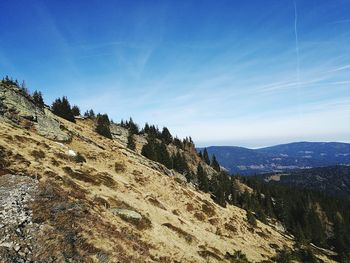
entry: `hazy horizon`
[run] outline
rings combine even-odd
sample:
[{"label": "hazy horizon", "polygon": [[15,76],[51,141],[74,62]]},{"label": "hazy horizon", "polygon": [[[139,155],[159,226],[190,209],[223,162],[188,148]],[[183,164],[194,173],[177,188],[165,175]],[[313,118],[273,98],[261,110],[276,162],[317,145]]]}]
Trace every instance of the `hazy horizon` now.
[{"label": "hazy horizon", "polygon": [[15,1],[1,1],[2,15],[0,19],[2,30],[0,45],[0,72],[26,82],[30,90],[41,90],[48,105],[57,97],[66,95],[72,104],[77,104],[83,112],[91,107],[96,112],[107,113],[115,122],[131,117],[139,124],[149,123],[168,127],[173,134],[180,137],[191,136],[198,146],[229,145],[255,148],[297,141],[333,141],[350,142],[350,31],[350,0],[321,1],[283,0],[234,2],[230,1],[160,1],[99,1],[73,1],[67,2],[34,0],[29,2]]},{"label": "hazy horizon", "polygon": [[307,142],[316,143],[339,143],[350,144],[350,142],[338,141],[288,141],[290,142],[285,142],[274,144],[265,145],[255,146],[250,146],[230,144],[226,144],[208,145],[197,145],[196,143],[196,148],[217,147],[240,147],[250,149],[258,149],[275,146],[280,145],[295,143]]}]

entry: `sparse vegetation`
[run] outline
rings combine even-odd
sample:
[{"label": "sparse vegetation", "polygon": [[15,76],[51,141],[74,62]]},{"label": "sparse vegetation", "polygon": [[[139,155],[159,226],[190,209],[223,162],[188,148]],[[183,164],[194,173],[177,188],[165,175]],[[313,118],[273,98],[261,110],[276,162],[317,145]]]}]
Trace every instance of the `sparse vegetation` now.
[{"label": "sparse vegetation", "polygon": [[166,223],[162,224],[162,225],[168,228],[176,233],[182,238],[183,238],[189,243],[193,242],[195,239],[195,237],[194,236],[179,228],[175,226],[170,223]]},{"label": "sparse vegetation", "polygon": [[124,162],[122,161],[116,161],[114,166],[116,174],[117,173],[124,173],[126,170],[126,166]]},{"label": "sparse vegetation", "polygon": [[249,262],[246,255],[240,250],[236,251],[235,251],[233,255],[228,252],[226,253],[225,258],[231,261],[231,262],[240,263],[249,263]]},{"label": "sparse vegetation", "polygon": [[198,254],[202,257],[208,260],[209,263],[210,261],[209,257],[210,258],[214,258],[215,260],[222,261],[222,258],[220,256],[213,252],[205,249],[205,250],[198,251]]},{"label": "sparse vegetation", "polygon": [[44,159],[46,155],[44,154],[46,153],[41,150],[33,150],[31,153],[31,154],[35,159],[37,161],[41,159]]},{"label": "sparse vegetation", "polygon": [[86,159],[79,151],[74,158],[75,162],[78,163],[85,163],[86,161]]},{"label": "sparse vegetation", "polygon": [[257,222],[255,217],[253,213],[251,211],[247,210],[247,214],[246,217],[247,215],[247,220],[250,225],[254,227],[258,226],[257,225]]}]

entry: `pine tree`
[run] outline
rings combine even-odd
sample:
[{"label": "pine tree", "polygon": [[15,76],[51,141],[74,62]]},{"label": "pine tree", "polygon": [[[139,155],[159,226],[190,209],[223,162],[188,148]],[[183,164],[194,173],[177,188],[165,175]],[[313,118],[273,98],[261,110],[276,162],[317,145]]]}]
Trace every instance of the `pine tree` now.
[{"label": "pine tree", "polygon": [[151,160],[157,161],[157,156],[155,150],[155,140],[152,138],[148,138],[147,142],[143,147],[141,151],[141,154]]},{"label": "pine tree", "polygon": [[189,171],[187,163],[185,158],[183,154],[182,154],[178,151],[175,155],[174,154],[172,158],[173,160],[173,166],[176,171],[183,174]]},{"label": "pine tree", "polygon": [[173,141],[174,145],[180,149],[183,149],[183,144],[180,139],[177,138],[179,137],[175,137]]},{"label": "pine tree", "polygon": [[212,156],[211,166],[215,171],[220,172],[220,166],[214,154]]},{"label": "pine tree", "polygon": [[201,164],[198,164],[197,171],[197,175],[198,185],[199,189],[205,192],[208,192],[209,190],[209,186],[208,177]]},{"label": "pine tree", "polygon": [[135,150],[136,148],[136,146],[133,134],[129,133],[128,137],[127,140],[128,138],[127,144],[127,148],[132,149],[130,150]]},{"label": "pine tree", "polygon": [[76,105],[75,104],[72,108],[72,114],[75,116],[80,116],[80,110],[78,106]]},{"label": "pine tree", "polygon": [[96,132],[101,135],[107,138],[112,139],[112,136],[110,130],[110,122],[107,114],[102,114],[104,115],[98,114],[97,117]]},{"label": "pine tree", "polygon": [[173,162],[168,152],[166,144],[163,141],[162,143],[158,143],[156,149],[157,147],[157,161],[165,165],[167,168],[172,169],[173,167]]},{"label": "pine tree", "polygon": [[208,165],[210,165],[210,161],[208,152],[206,148],[204,148],[203,154],[204,162]]},{"label": "pine tree", "polygon": [[128,127],[129,133],[133,134],[137,134],[139,133],[139,129],[138,125],[133,122],[132,118],[131,117],[128,123]]},{"label": "pine tree", "polygon": [[95,118],[95,114],[93,110],[91,109],[89,110],[88,110],[84,113],[84,117],[93,118]]},{"label": "pine tree", "polygon": [[69,121],[74,122],[75,122],[74,116],[69,102],[67,98],[68,97],[63,96],[61,100],[61,98],[56,99],[53,103],[51,107],[53,113]]},{"label": "pine tree", "polygon": [[42,95],[43,94],[39,91],[36,91],[36,89],[33,93],[32,98],[34,102],[38,107],[43,108],[44,106],[44,101]]},{"label": "pine tree", "polygon": [[203,159],[203,155],[201,150],[200,152],[199,150],[198,155],[200,158],[201,159]]},{"label": "pine tree", "polygon": [[146,121],[144,128],[143,129],[143,133],[149,133],[150,129],[150,127],[148,123]]},{"label": "pine tree", "polygon": [[169,128],[164,127],[162,131],[161,137],[162,135],[162,139],[166,144],[170,144],[173,140],[173,138],[169,130],[167,129]]}]

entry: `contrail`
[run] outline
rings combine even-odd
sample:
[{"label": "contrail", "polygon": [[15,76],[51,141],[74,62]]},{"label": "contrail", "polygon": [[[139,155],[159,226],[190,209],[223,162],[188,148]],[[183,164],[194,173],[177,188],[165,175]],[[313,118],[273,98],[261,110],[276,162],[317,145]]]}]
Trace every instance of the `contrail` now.
[{"label": "contrail", "polygon": [[299,49],[298,30],[298,16],[296,0],[293,0],[294,4],[294,26],[295,40],[295,44],[297,61],[296,70],[297,77],[296,88],[297,86],[298,108],[299,116],[302,117],[302,111],[303,113],[302,106],[300,100],[301,99],[300,88],[300,64]]},{"label": "contrail", "polygon": [[295,40],[296,53],[297,59],[297,69],[296,67],[297,73],[297,81],[299,84],[300,80],[300,66],[299,49],[298,31],[297,29],[298,19],[298,17],[296,1],[294,0],[294,13],[295,17],[294,22]]}]

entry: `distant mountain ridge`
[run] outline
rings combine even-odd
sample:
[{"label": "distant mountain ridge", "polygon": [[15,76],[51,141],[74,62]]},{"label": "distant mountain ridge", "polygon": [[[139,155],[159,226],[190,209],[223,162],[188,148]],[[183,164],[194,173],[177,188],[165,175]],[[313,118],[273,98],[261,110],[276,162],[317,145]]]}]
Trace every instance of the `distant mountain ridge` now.
[{"label": "distant mountain ridge", "polygon": [[[220,163],[220,165],[232,173],[239,173],[244,175],[286,171],[289,170],[328,166],[335,165],[350,165],[350,143],[332,142],[296,142],[257,149],[250,149],[242,147],[232,146],[213,146],[207,147],[209,155],[215,154],[215,155]],[[198,150],[202,150],[204,148],[198,148]]]}]

